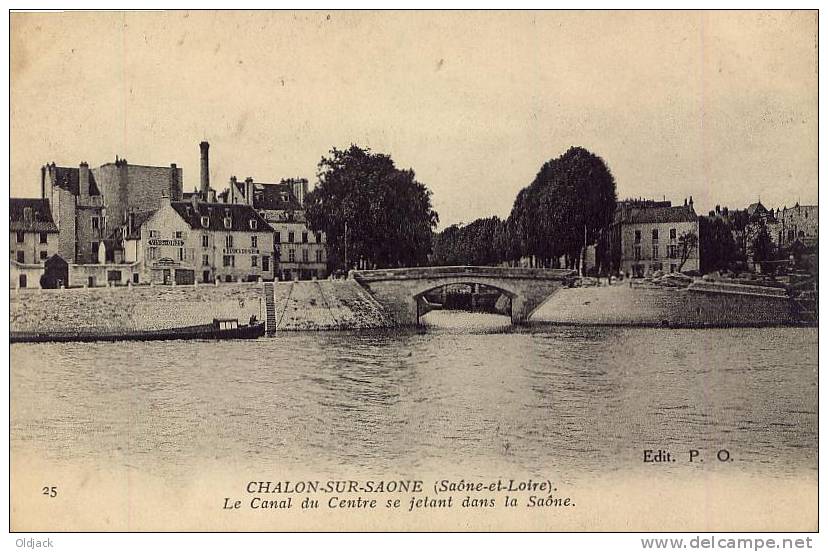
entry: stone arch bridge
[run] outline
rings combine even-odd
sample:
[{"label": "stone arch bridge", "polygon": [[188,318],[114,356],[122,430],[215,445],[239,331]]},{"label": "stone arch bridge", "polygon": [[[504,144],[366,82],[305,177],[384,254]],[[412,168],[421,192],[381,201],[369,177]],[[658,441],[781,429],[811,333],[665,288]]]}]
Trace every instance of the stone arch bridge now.
[{"label": "stone arch bridge", "polygon": [[480,284],[497,289],[509,297],[511,301],[511,319],[514,324],[524,324],[538,307],[561,287],[569,284],[577,278],[577,272],[570,270],[554,269],[476,266],[453,266],[449,267],[421,267],[353,271],[348,275],[368,290],[385,309],[390,317],[399,325],[414,325],[419,323],[419,318],[431,309],[423,297],[429,291],[449,284]]}]

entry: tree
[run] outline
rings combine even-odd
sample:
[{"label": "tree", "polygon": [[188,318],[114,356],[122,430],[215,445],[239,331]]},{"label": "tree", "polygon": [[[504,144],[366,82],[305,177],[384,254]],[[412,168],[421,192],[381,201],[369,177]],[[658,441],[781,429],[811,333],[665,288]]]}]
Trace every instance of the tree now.
[{"label": "tree", "polygon": [[774,269],[773,263],[771,261],[775,260],[775,249],[769,233],[765,226],[761,225],[753,239],[751,245],[754,263],[759,263],[763,273],[772,273]]},{"label": "tree", "polygon": [[611,223],[616,203],[615,181],[609,169],[601,158],[581,147],[572,147],[562,155],[544,164],[531,184],[518,194],[507,222],[507,228],[512,228],[520,256],[533,256],[545,265],[558,257],[566,256],[566,266],[574,268],[582,266],[586,246],[597,243],[603,230]]},{"label": "tree", "polygon": [[373,267],[395,267],[425,264],[431,251],[433,230],[439,219],[431,204],[431,193],[426,186],[417,181],[413,170],[399,170],[389,156],[351,145],[347,150],[331,149],[329,157],[323,157],[318,166],[318,184],[305,200],[306,216],[312,231],[325,231],[328,242],[328,262],[330,270],[349,269],[361,260]]},{"label": "tree", "polygon": [[505,257],[500,247],[504,239],[504,223],[497,217],[489,217],[476,220],[464,226],[452,225],[435,236],[433,242],[433,254],[431,258],[431,264],[444,266],[455,265],[471,265],[482,266],[499,264]]},{"label": "tree", "polygon": [[710,217],[699,216],[700,270],[704,273],[718,270],[730,269],[740,258],[739,247],[733,237],[733,225],[729,222],[712,214]]},{"label": "tree", "polygon": [[678,271],[681,272],[683,267],[693,252],[698,246],[698,237],[694,231],[684,231],[678,238],[680,250],[680,263],[678,267]]}]

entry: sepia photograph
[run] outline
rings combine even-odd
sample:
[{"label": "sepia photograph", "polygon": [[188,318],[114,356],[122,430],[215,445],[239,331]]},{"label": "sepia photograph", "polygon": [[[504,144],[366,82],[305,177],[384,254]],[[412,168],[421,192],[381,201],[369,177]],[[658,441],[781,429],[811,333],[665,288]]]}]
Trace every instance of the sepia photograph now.
[{"label": "sepia photograph", "polygon": [[[668,11],[160,11],[10,12],[9,323],[9,524],[29,548],[44,546],[36,532],[526,532],[585,533],[744,532],[811,533],[818,532],[818,10]],[[684,541],[644,548],[705,548],[686,534]]]}]

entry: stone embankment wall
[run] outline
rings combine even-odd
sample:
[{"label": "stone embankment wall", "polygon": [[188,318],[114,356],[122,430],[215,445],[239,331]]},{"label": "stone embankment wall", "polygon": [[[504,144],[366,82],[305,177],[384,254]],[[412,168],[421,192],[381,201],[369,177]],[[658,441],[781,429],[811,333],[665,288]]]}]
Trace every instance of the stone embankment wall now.
[{"label": "stone embankment wall", "polygon": [[[230,284],[187,286],[146,286],[107,288],[52,290],[28,289],[12,291],[10,305],[10,331],[29,332],[101,331],[108,332],[171,328],[210,323],[215,318],[235,318],[245,324],[253,314],[262,322],[265,318],[264,287],[259,283],[234,283]],[[358,284],[352,281],[329,281],[275,282],[274,290],[277,330],[324,330],[384,327],[390,325],[380,305]]]},{"label": "stone embankment wall", "polygon": [[717,327],[789,324],[794,322],[789,301],[783,297],[748,295],[650,287],[630,287],[626,282],[618,285],[561,289],[535,311],[532,321],[568,324],[655,326],[667,325],[675,327]]},{"label": "stone embankment wall", "polygon": [[387,314],[379,303],[361,286],[352,280],[321,280],[317,281],[286,282],[274,284],[274,296],[277,324],[277,331],[296,330],[324,330],[381,328],[393,325]]}]

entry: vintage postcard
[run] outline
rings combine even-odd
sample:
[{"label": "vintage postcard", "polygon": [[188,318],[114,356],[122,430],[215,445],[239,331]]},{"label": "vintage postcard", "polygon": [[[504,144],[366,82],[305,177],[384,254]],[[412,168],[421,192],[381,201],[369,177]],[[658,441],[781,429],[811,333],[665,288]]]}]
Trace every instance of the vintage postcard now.
[{"label": "vintage postcard", "polygon": [[813,532],[818,530],[818,19],[816,11],[208,11],[98,12],[12,13],[10,29],[10,522],[12,532],[284,531]]}]

